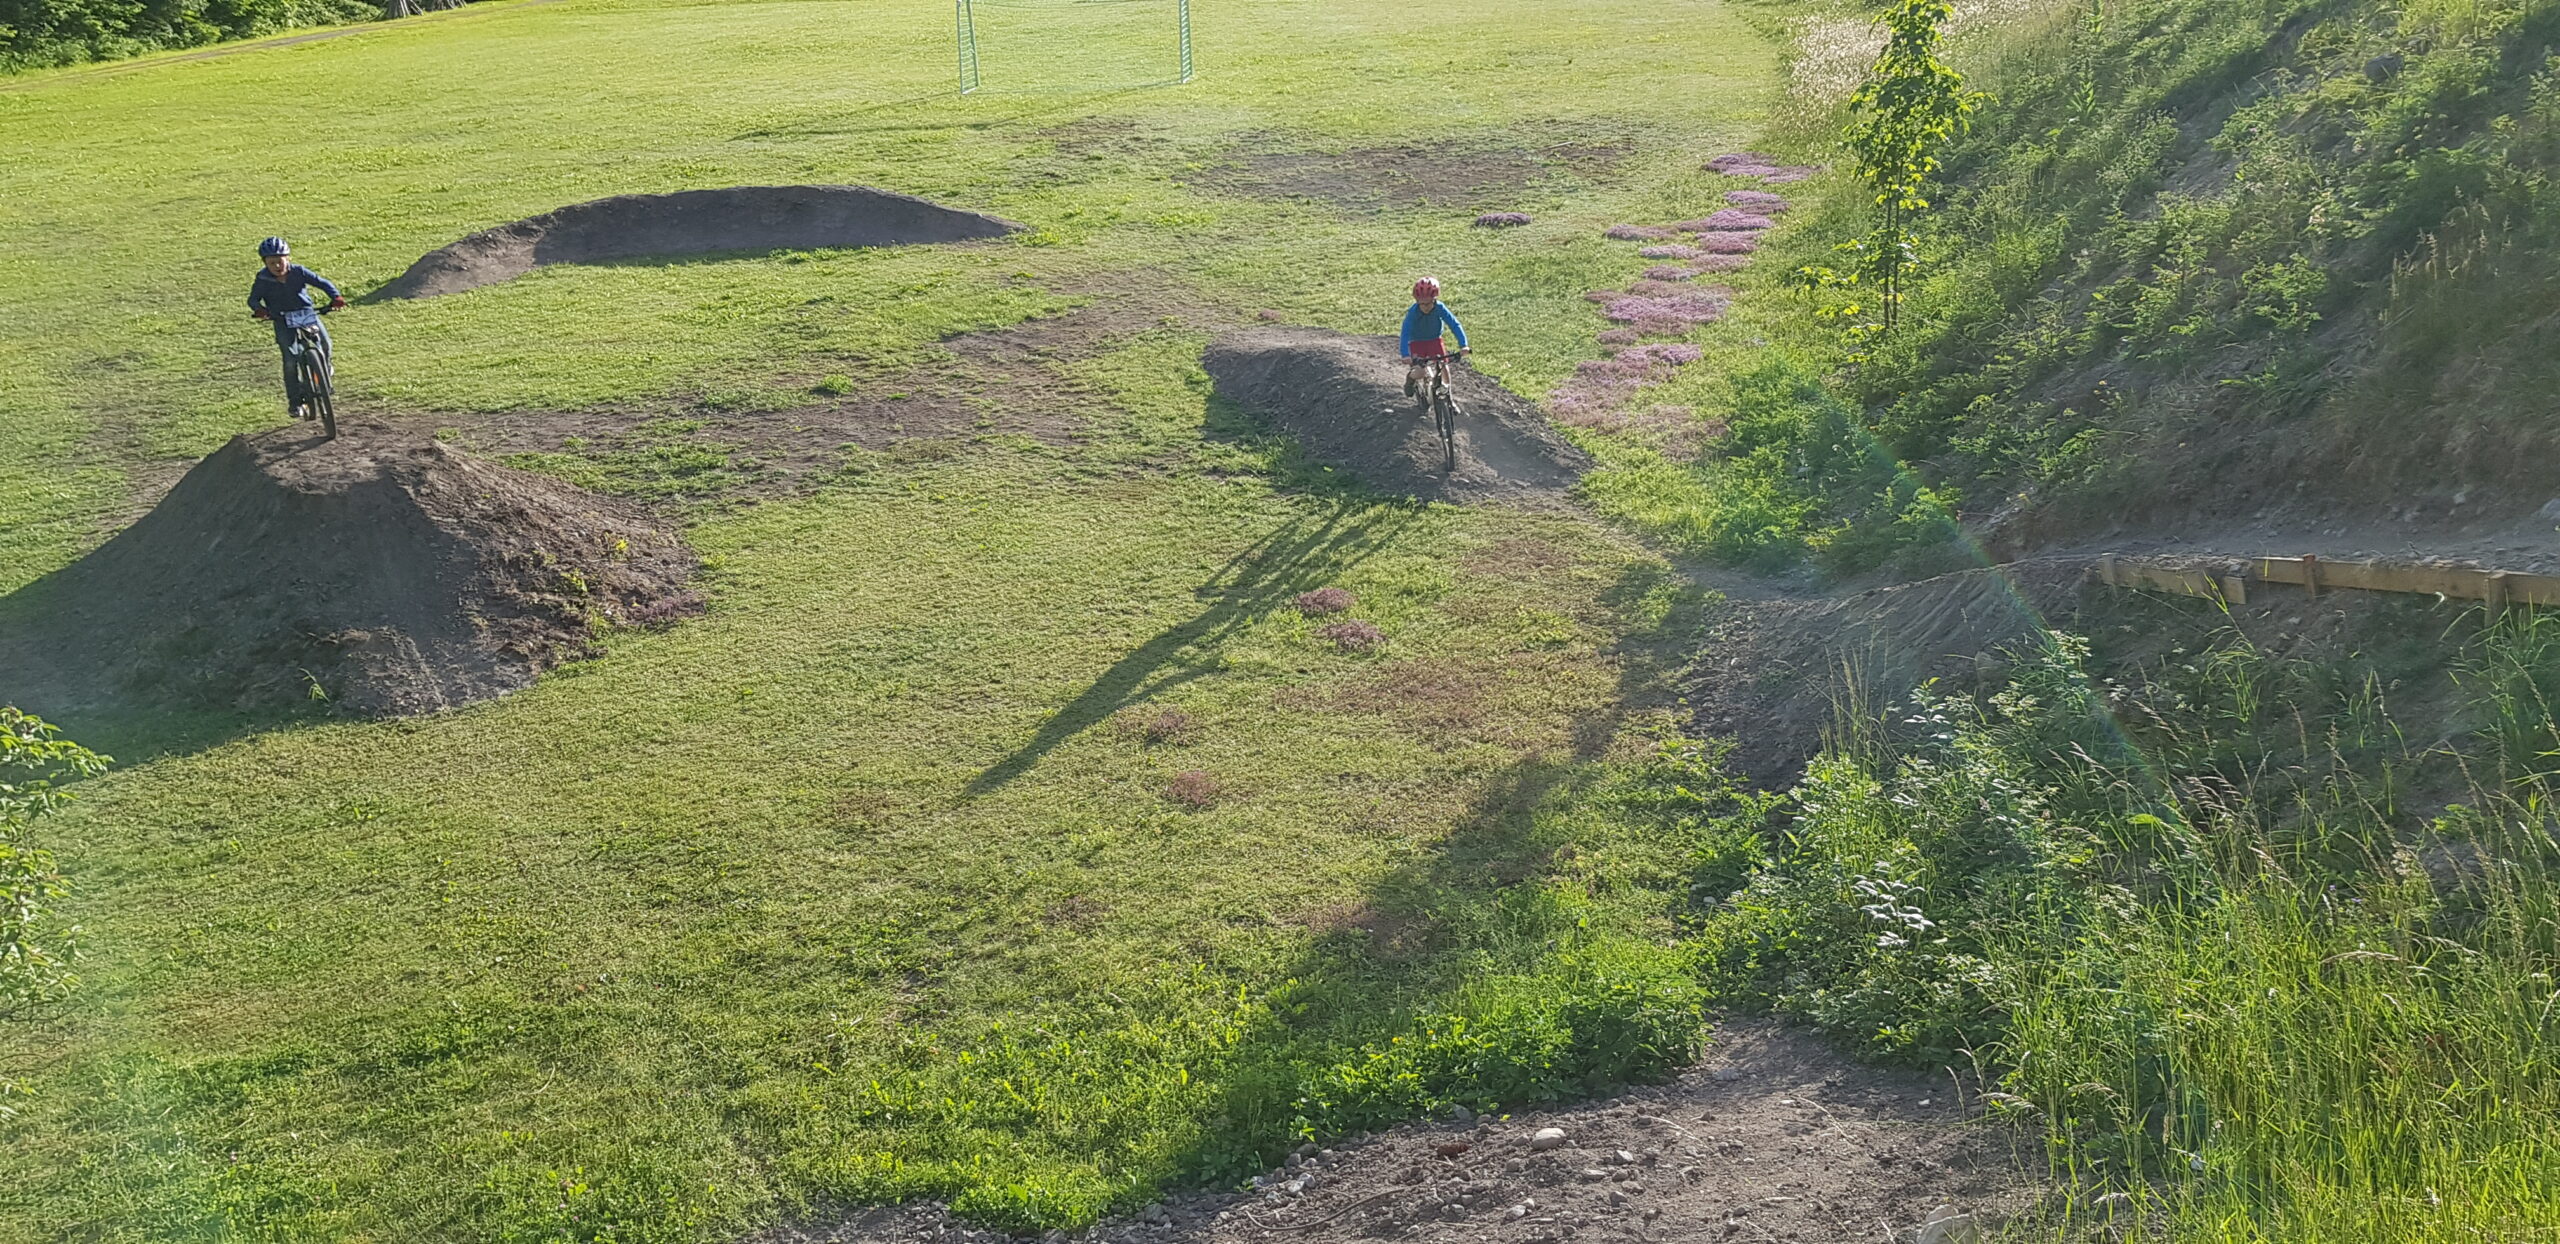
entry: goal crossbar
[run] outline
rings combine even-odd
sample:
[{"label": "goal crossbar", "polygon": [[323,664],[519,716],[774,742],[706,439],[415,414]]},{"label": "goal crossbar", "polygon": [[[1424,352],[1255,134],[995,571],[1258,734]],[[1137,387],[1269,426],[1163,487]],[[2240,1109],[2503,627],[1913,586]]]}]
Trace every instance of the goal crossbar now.
[{"label": "goal crossbar", "polygon": [[1021,0],[955,0],[955,14],[958,90],[963,95],[978,93],[984,86],[978,16],[979,8],[1052,8],[1069,9],[1102,6],[1144,5],[1171,9],[1173,44],[1173,76],[1153,81],[1120,84],[1127,86],[1153,86],[1183,84],[1194,80],[1195,68],[1190,0],[1053,0],[1049,3],[1026,3]]}]

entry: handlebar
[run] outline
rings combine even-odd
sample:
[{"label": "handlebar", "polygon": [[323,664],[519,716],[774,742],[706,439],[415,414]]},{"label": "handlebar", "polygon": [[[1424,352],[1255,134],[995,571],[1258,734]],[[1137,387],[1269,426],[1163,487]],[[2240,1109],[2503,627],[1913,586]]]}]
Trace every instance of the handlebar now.
[{"label": "handlebar", "polygon": [[[342,297],[321,305],[287,309],[280,314],[288,316],[303,312],[307,312],[316,315],[326,315],[347,305]],[[255,320],[271,320],[279,313],[271,310],[253,309],[252,314]]]}]

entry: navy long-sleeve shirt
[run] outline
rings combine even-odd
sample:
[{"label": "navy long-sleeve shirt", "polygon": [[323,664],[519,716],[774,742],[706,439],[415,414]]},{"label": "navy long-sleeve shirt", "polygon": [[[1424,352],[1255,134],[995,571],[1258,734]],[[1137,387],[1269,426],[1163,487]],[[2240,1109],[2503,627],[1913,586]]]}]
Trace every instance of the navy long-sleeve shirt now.
[{"label": "navy long-sleeve shirt", "polygon": [[1400,340],[1400,355],[1411,358],[1413,345],[1419,341],[1441,339],[1443,326],[1455,335],[1459,348],[1464,349],[1468,346],[1467,334],[1445,302],[1435,302],[1432,311],[1427,312],[1417,300],[1408,310],[1404,317]]},{"label": "navy long-sleeve shirt", "polygon": [[280,279],[261,266],[254,279],[246,304],[253,310],[272,315],[280,341],[288,333],[293,312],[308,312],[314,307],[305,289],[316,285],[333,300],[343,297],[336,285],[301,265],[291,264]]}]

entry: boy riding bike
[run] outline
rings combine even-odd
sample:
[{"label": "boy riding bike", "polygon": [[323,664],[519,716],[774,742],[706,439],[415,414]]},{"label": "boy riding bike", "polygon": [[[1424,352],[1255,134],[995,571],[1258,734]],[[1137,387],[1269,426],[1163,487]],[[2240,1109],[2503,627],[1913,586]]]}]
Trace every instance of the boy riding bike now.
[{"label": "boy riding bike", "polygon": [[291,347],[297,335],[305,330],[315,332],[324,358],[329,345],[328,333],[305,290],[315,285],[330,298],[324,310],[336,310],[347,305],[337,286],[306,268],[291,262],[289,247],[281,237],[267,237],[257,247],[264,265],[254,279],[247,301],[255,319],[271,320],[282,360],[289,417],[311,419],[310,396],[301,391]]},{"label": "boy riding bike", "polygon": [[1469,350],[1467,334],[1453,313],[1438,301],[1442,286],[1435,278],[1423,277],[1412,286],[1415,302],[1405,314],[1400,339],[1400,355],[1408,360],[1408,373],[1405,383],[1405,395],[1416,396],[1428,360],[1446,357],[1447,352],[1443,339],[1443,328],[1455,335],[1459,352],[1463,354]]}]

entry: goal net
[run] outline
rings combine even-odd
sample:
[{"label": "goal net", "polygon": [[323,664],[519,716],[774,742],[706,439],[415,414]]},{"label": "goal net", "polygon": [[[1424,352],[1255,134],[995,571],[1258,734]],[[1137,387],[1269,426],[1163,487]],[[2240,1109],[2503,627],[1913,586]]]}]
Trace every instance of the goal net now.
[{"label": "goal net", "polygon": [[1193,75],[1190,0],[956,0],[960,93],[1115,89],[1189,82]]}]

